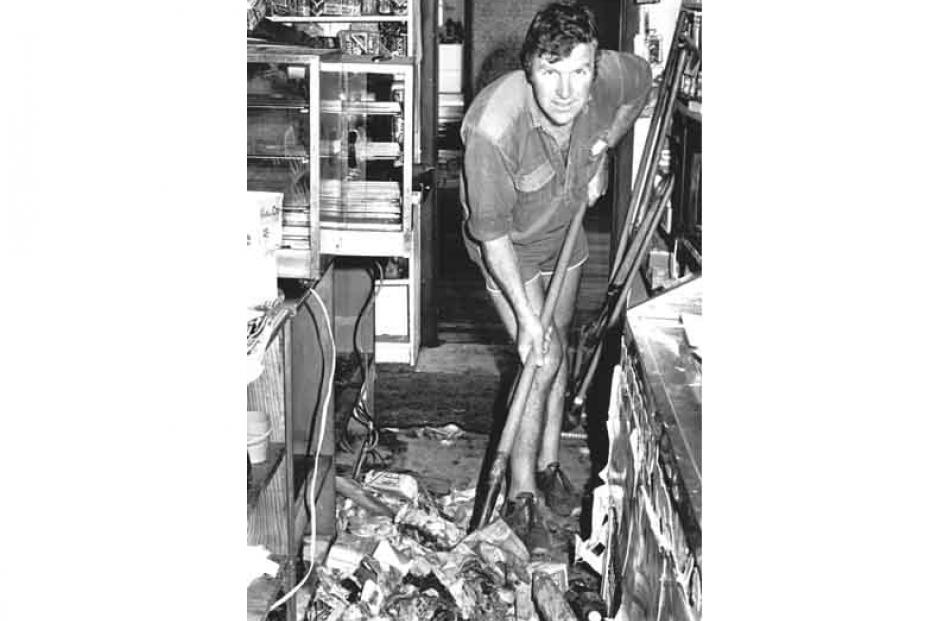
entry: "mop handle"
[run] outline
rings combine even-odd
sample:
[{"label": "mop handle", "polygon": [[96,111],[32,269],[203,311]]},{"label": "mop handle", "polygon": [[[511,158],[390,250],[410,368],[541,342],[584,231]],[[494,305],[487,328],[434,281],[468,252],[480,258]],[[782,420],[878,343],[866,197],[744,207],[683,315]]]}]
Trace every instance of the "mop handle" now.
[{"label": "mop handle", "polygon": [[[517,385],[489,472],[485,499],[474,517],[472,528],[477,529],[486,525],[499,494],[502,480],[506,472],[511,448],[520,425],[529,392],[536,373],[535,355],[533,348],[528,355],[517,381]],[[550,325],[559,295],[561,291],[574,245],[582,228],[582,224],[587,205],[582,205],[574,216],[561,248],[556,267],[545,298],[541,315],[541,321],[544,331]]]},{"label": "mop handle", "polygon": [[[543,330],[547,330],[552,321],[555,308],[563,286],[573,249],[581,231],[583,219],[586,209],[586,205],[580,208],[574,216],[561,248],[556,267],[545,298],[540,319]],[[533,347],[521,371],[506,423],[498,445],[498,452],[509,452],[518,429],[537,366]]]}]

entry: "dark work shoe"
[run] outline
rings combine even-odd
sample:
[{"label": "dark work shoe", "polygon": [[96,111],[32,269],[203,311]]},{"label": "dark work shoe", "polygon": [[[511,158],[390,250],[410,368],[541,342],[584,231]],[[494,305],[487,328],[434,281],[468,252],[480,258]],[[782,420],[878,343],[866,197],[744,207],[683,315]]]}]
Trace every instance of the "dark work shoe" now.
[{"label": "dark work shoe", "polygon": [[547,506],[556,514],[563,517],[569,516],[575,508],[580,506],[580,496],[561,469],[559,462],[552,462],[543,470],[536,473],[536,479],[538,487],[545,499]]},{"label": "dark work shoe", "polygon": [[521,540],[532,555],[549,551],[552,545],[550,533],[539,518],[537,512],[537,502],[533,494],[529,492],[521,492],[512,500],[508,500],[505,504],[502,518]]}]

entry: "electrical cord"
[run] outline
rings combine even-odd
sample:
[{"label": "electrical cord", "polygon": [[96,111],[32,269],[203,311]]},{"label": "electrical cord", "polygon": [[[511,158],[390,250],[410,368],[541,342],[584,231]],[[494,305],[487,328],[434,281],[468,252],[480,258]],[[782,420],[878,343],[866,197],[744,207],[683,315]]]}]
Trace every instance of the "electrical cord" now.
[{"label": "electrical cord", "polygon": [[351,419],[365,428],[366,432],[357,454],[353,469],[353,477],[358,478],[368,457],[372,457],[374,464],[382,459],[376,450],[379,440],[378,426],[375,417],[369,407],[367,394],[369,370],[365,358],[359,346],[360,325],[367,312],[375,302],[382,285],[384,271],[380,262],[374,260],[371,265],[376,269],[367,268],[368,273],[374,284],[358,315],[354,326],[353,339],[354,354],[359,364],[361,378],[359,394],[353,407],[347,414],[342,423],[341,445],[349,452],[353,452],[354,439],[349,430],[349,423]]},{"label": "electrical cord", "polygon": [[[325,437],[327,416],[328,416],[330,390],[326,389],[323,394],[322,416],[316,451],[314,455],[314,465],[310,478],[307,494],[308,508],[310,515],[310,560],[308,570],[302,579],[286,594],[269,607],[268,613],[285,603],[306,583],[314,569],[316,556],[314,550],[316,542],[316,504],[315,491],[320,454]],[[336,347],[333,339],[332,324],[326,306],[315,290],[311,289],[314,298],[319,302],[325,321],[325,334],[331,350],[329,374],[324,374],[324,385],[328,386],[332,381],[335,373],[336,359]],[[314,314],[310,311],[316,327],[321,350],[325,352],[324,341],[320,335],[321,330]],[[292,458],[292,450],[287,457]],[[331,472],[325,476],[332,476]]]}]

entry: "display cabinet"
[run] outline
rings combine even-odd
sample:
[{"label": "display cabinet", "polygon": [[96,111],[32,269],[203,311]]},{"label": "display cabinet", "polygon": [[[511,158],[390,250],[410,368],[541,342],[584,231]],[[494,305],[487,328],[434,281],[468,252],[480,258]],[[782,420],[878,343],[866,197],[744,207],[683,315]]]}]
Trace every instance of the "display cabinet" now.
[{"label": "display cabinet", "polygon": [[318,278],[320,271],[320,201],[340,190],[339,166],[331,166],[331,161],[320,157],[320,153],[333,153],[344,136],[340,116],[324,116],[317,113],[320,100],[339,100],[342,89],[340,72],[321,72],[321,63],[339,56],[335,52],[255,43],[247,45],[247,190],[282,193],[282,242],[277,254],[279,276],[289,278]]},{"label": "display cabinet", "polygon": [[[417,0],[343,0],[335,1],[283,0],[271,3],[267,19],[291,27],[313,38],[317,46],[338,49],[342,56],[333,78],[342,80],[346,95],[341,99],[323,97],[322,116],[330,115],[327,123],[343,122],[342,139],[324,156],[341,183],[323,188],[320,236],[321,252],[335,255],[373,257],[381,263],[399,263],[399,275],[381,280],[377,302],[376,356],[378,361],[415,364],[421,333],[420,305],[422,284],[421,197],[412,195],[412,164],[423,161],[423,142],[418,119],[422,110],[418,76],[424,67],[419,35],[424,3]],[[428,8],[434,14],[434,2]]]},{"label": "display cabinet", "polygon": [[320,207],[320,248],[325,254],[369,257],[403,266],[379,283],[384,294],[376,316],[385,317],[391,312],[402,316],[388,326],[401,325],[399,330],[376,331],[376,361],[415,364],[419,344],[420,254],[420,209],[413,191],[414,116],[411,95],[414,91],[414,67],[412,59],[393,58],[374,61],[366,57],[342,56],[337,60],[323,62],[321,69],[328,81],[341,84],[342,90],[337,98],[323,97],[320,103],[320,112],[326,126],[339,128],[341,139],[332,143],[330,151],[321,153],[321,170],[331,171],[321,186]]}]

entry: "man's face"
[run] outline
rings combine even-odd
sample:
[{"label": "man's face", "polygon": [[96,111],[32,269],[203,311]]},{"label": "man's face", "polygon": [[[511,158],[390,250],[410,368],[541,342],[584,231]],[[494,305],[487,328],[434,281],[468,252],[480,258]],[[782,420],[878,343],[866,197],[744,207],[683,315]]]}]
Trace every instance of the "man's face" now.
[{"label": "man's face", "polygon": [[594,75],[595,46],[586,42],[575,46],[570,55],[555,62],[551,62],[539,56],[532,61],[530,80],[533,87],[535,100],[550,122],[556,126],[568,125],[578,116],[586,103]]}]

